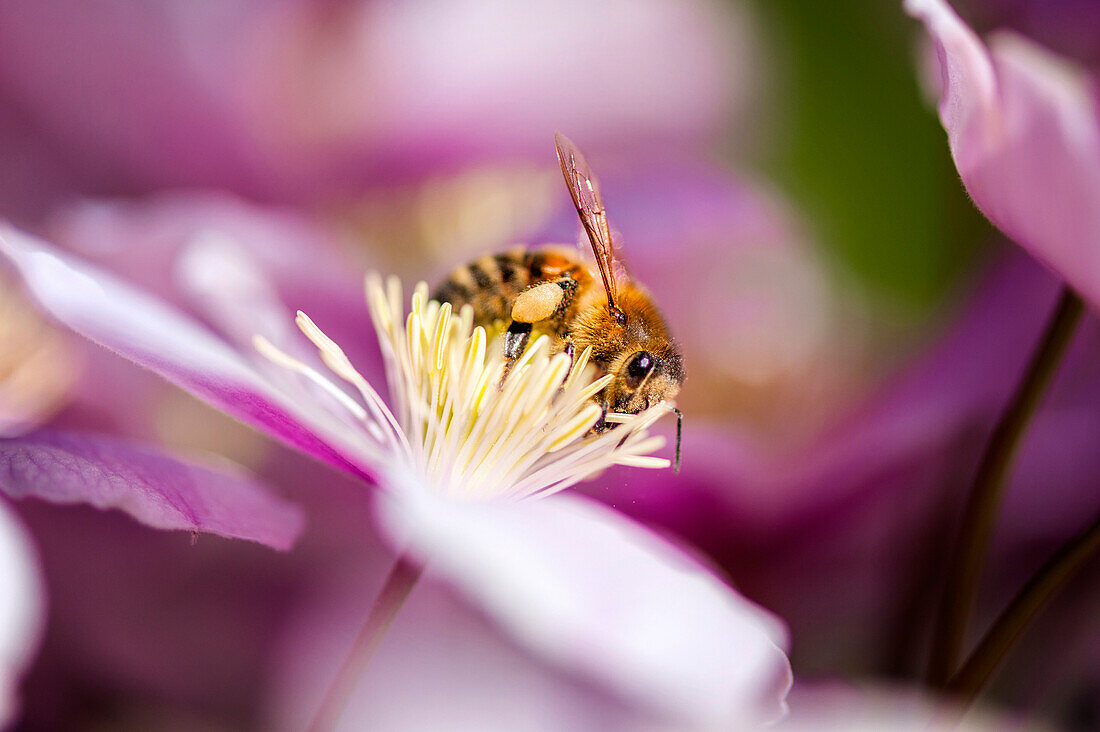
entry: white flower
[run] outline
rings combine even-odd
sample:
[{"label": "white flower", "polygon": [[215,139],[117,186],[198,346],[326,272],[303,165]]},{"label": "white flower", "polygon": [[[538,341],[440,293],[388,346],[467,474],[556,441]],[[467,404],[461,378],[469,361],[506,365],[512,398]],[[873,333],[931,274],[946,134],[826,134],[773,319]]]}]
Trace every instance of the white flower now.
[{"label": "white flower", "polygon": [[[321,329],[301,314],[296,322],[320,351],[321,363],[310,365],[297,340],[271,324],[290,321],[275,302],[261,302],[275,289],[230,286],[263,277],[229,241],[188,254],[190,277],[203,272],[203,304],[227,326],[224,337],[163,301],[19,232],[7,231],[0,245],[43,308],[81,334],[155,371],[230,414],[349,474],[381,483],[378,522],[395,549],[429,561],[428,573],[455,585],[528,648],[682,724],[733,726],[773,719],[782,713],[790,679],[784,627],[674,545],[598,502],[560,490],[616,462],[657,468],[668,462],[648,455],[663,443],[645,430],[665,409],[659,406],[599,435],[588,434],[599,412],[587,397],[599,388],[579,355],[576,365],[536,344],[499,389],[501,352],[462,316],[427,302],[423,288],[413,296],[413,311],[400,326],[400,291],[372,283],[370,298],[385,357],[392,402],[388,405]],[[242,343],[234,337],[248,321],[265,337]],[[357,400],[322,372],[323,368],[353,387]],[[549,495],[543,500],[514,500]]]}]

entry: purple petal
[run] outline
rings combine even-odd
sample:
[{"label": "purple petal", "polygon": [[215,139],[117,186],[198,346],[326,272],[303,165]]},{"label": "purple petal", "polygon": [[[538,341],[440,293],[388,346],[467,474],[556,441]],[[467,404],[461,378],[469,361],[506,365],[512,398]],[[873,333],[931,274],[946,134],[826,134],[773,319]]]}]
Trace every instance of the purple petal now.
[{"label": "purple petal", "polygon": [[694,723],[758,721],[780,717],[791,674],[783,650],[785,631],[774,617],[747,601],[701,565],[616,512],[583,498],[565,495],[513,504],[442,501],[411,487],[382,504],[381,519],[397,543],[410,545],[414,554],[431,561],[429,566],[475,599],[516,638],[550,660],[597,678],[634,701]]},{"label": "purple petal", "polygon": [[939,110],[958,170],[974,202],[994,224],[1056,272],[1095,306],[1100,302],[1100,149],[1100,116],[1095,83],[1080,68],[1021,37],[1007,32],[994,36],[987,48],[942,0],[908,0],[907,9],[924,22],[938,50],[943,87]]},{"label": "purple petal", "polygon": [[151,370],[237,418],[331,464],[364,474],[332,446],[355,435],[334,414],[323,409],[316,400],[290,400],[243,356],[198,323],[164,303],[129,286],[90,265],[82,264],[32,237],[8,228],[0,234],[0,250],[10,258],[39,302],[53,316],[82,335]]},{"label": "purple petal", "polygon": [[156,528],[203,532],[255,541],[283,551],[291,547],[303,528],[303,517],[299,509],[271,494],[264,486],[226,465],[216,468],[172,457],[155,449],[100,436],[39,432],[20,438],[0,440],[0,488],[14,498],[34,497],[61,504],[86,503],[101,509],[120,509],[140,522]]},{"label": "purple petal", "polygon": [[28,535],[4,502],[0,499],[0,727],[6,728],[15,718],[19,706],[16,694],[22,672],[29,663],[43,630],[45,615],[45,599],[39,564]]}]

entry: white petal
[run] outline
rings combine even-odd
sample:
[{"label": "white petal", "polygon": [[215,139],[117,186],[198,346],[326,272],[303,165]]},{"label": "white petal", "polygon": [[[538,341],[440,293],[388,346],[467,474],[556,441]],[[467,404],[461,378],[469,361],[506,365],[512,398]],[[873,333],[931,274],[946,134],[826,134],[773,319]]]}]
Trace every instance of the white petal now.
[{"label": "white petal", "polygon": [[131,286],[101,270],[21,232],[0,225],[0,250],[17,268],[31,292],[45,310],[78,333],[150,369],[237,418],[323,460],[344,468],[350,466],[370,472],[387,457],[372,449],[363,432],[351,428],[342,408],[318,398],[316,390],[291,389],[292,383],[275,384],[266,373],[261,372],[242,354],[194,319],[152,295]]},{"label": "white petal", "polygon": [[[558,732],[562,730],[632,730],[652,732],[682,732],[682,725],[665,725],[598,686],[551,668],[512,644],[483,614],[460,599],[448,588],[423,582],[415,588],[354,691],[336,729],[344,732],[367,730],[475,730],[479,732]],[[312,587],[290,614],[281,649],[272,656],[273,680],[267,689],[269,716],[261,722],[264,729],[305,730],[356,636],[387,570],[368,563],[346,568],[336,585]]]},{"label": "white petal", "polygon": [[693,724],[742,724],[776,719],[785,711],[784,699],[790,683],[790,666],[782,650],[786,634],[780,622],[745,599],[687,555],[621,515],[595,502],[571,494],[517,503],[446,501],[409,486],[384,499],[379,515],[395,543],[429,560],[429,570],[452,582],[481,605],[517,639],[550,660],[600,680],[631,699]]}]

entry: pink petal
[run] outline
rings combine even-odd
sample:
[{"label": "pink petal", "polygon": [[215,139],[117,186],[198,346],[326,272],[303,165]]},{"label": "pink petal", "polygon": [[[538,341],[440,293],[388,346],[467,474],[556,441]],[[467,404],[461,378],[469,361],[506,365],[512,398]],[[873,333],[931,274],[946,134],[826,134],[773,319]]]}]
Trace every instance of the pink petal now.
[{"label": "pink petal", "polygon": [[4,728],[15,719],[18,708],[17,692],[20,676],[31,659],[43,630],[45,611],[45,597],[38,561],[28,535],[4,501],[0,499],[0,727]]},{"label": "pink petal", "polygon": [[317,401],[291,400],[245,358],[203,326],[164,303],[129,286],[106,273],[67,256],[39,240],[8,228],[0,233],[0,250],[15,264],[31,292],[49,313],[82,335],[155,372],[237,418],[331,464],[362,473],[351,462],[333,447],[351,439],[355,433],[346,429],[334,414],[316,406]]},{"label": "pink petal", "polygon": [[395,540],[431,562],[428,566],[469,594],[522,643],[562,666],[595,677],[633,701],[695,723],[762,721],[782,715],[791,672],[783,650],[785,631],[774,617],[746,600],[701,565],[616,512],[581,497],[563,495],[515,504],[442,501],[410,487],[383,504],[380,518]]},{"label": "pink petal", "polygon": [[150,447],[99,436],[49,432],[39,432],[24,437],[0,441],[0,489],[15,498],[33,497],[61,504],[86,503],[101,509],[120,509],[142,523],[156,528],[203,532],[255,541],[282,550],[290,549],[304,526],[300,510],[270,493],[263,485],[227,464],[215,467],[171,456]]},{"label": "pink petal", "polygon": [[1100,303],[1100,122],[1095,86],[1082,69],[1025,39],[1007,32],[994,36],[987,48],[942,0],[908,0],[906,8],[924,22],[937,48],[943,85],[940,112],[958,170],[974,202],[990,220],[1034,256],[1046,264],[1094,304]]}]

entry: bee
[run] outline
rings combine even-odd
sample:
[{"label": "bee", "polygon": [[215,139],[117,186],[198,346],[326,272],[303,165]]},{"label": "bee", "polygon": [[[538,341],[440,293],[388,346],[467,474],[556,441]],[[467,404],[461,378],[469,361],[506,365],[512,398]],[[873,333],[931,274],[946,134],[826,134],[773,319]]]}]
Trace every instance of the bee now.
[{"label": "bee", "polygon": [[[458,308],[468,303],[473,309],[475,324],[503,330],[504,356],[510,364],[524,352],[534,329],[551,337],[552,351],[574,354],[591,347],[590,360],[602,373],[615,376],[594,398],[604,413],[594,429],[599,433],[613,426],[617,416],[635,414],[676,396],[684,379],[682,356],[659,309],[648,292],[628,275],[615,251],[600,188],[584,156],[569,139],[557,131],[555,138],[557,155],[565,181],[594,254],[599,279],[579,256],[576,247],[554,246],[531,248],[520,246],[499,254],[485,255],[455,270],[436,292],[434,298]],[[679,470],[682,415],[678,409],[668,406],[677,416],[676,456],[674,470]]]}]

